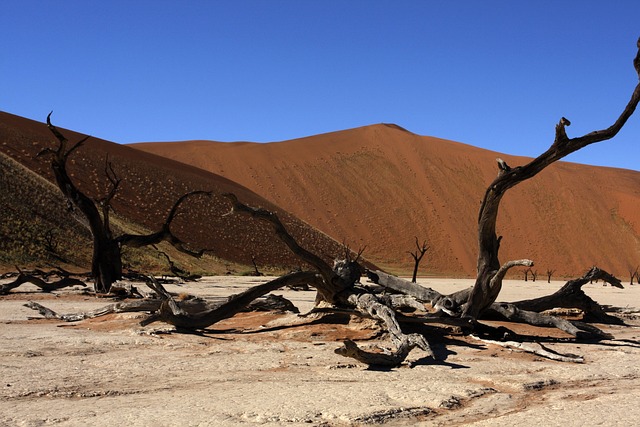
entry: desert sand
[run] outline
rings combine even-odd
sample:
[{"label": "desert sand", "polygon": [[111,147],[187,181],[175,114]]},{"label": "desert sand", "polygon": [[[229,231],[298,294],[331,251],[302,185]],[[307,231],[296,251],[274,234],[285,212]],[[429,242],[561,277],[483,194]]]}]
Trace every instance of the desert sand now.
[{"label": "desert sand", "polygon": [[[364,257],[384,269],[408,275],[412,266],[408,251],[415,249],[414,239],[426,240],[431,248],[427,256],[429,274],[451,277],[472,277],[475,273],[477,258],[477,215],[484,193],[498,173],[496,158],[502,158],[512,167],[527,164],[531,159],[494,152],[456,142],[412,133],[396,125],[378,124],[274,143],[227,143],[202,141],[132,144],[134,148],[153,153],[221,175],[251,190],[338,241],[346,241],[352,248],[365,247]],[[497,224],[498,233],[504,236],[500,250],[502,259],[533,259],[540,274],[552,269],[558,278],[579,276],[585,268],[595,265],[619,277],[627,277],[628,271],[638,265],[640,253],[640,210],[635,208],[640,202],[640,174],[635,171],[556,162],[532,179],[509,190],[502,202]]]},{"label": "desert sand", "polygon": [[[241,313],[202,334],[175,334],[167,324],[137,325],[143,314],[124,313],[73,323],[39,319],[39,314],[22,305],[33,300],[62,313],[91,310],[112,303],[72,289],[44,295],[27,284],[0,298],[0,389],[0,425],[7,426],[252,426],[346,426],[376,423],[393,426],[412,425],[437,425],[510,426],[520,424],[579,426],[584,425],[631,426],[640,418],[640,319],[640,285],[617,289],[599,284],[586,284],[583,290],[601,304],[626,308],[625,320],[632,327],[604,326],[616,339],[590,344],[548,342],[544,345],[558,352],[584,355],[586,363],[562,363],[457,336],[446,342],[431,342],[440,360],[425,359],[419,351],[410,353],[409,363],[388,371],[373,370],[333,353],[346,336],[362,341],[376,333],[367,321],[320,323],[291,314]],[[210,277],[186,286],[169,286],[169,290],[217,300],[261,282],[268,278]],[[510,301],[544,295],[556,290],[562,283],[506,281],[499,300]],[[472,285],[470,280],[421,279],[422,284],[447,293]],[[294,302],[303,312],[313,307],[314,291],[277,291]],[[555,337],[562,333],[546,329],[512,329]],[[282,326],[297,322],[299,326]]]}]

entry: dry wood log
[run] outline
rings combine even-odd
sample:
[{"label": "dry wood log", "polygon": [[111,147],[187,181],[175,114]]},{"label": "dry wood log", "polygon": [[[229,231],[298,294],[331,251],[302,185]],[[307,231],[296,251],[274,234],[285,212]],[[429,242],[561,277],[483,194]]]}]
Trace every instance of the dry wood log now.
[{"label": "dry wood log", "polygon": [[280,295],[269,294],[262,298],[256,299],[247,306],[243,311],[267,311],[283,313],[285,312],[298,313],[301,311],[288,299]]},{"label": "dry wood log", "polygon": [[[163,299],[153,298],[144,298],[130,301],[126,301],[110,304],[92,311],[60,314],[51,309],[36,302],[30,301],[23,305],[37,311],[43,316],[48,319],[55,319],[67,322],[74,322],[115,313],[136,312],[155,312],[160,309]],[[193,315],[197,315],[217,309],[225,303],[211,302],[195,297],[181,300],[176,302],[182,311]],[[276,296],[270,300],[268,295],[266,302],[262,301],[255,305],[249,304],[244,311],[263,310],[292,311],[296,312],[296,308],[287,300]]]},{"label": "dry wood log", "polygon": [[83,320],[102,316],[113,313],[134,312],[145,312],[157,310],[160,307],[161,301],[156,299],[141,299],[132,301],[115,303],[92,311],[76,313],[60,314],[36,302],[30,301],[23,305],[37,311],[43,316],[48,319],[55,319],[67,322],[75,322]]},{"label": "dry wood log", "polygon": [[599,304],[585,294],[581,287],[593,280],[602,280],[618,288],[623,288],[621,281],[609,273],[596,267],[593,267],[581,277],[567,282],[564,286],[552,295],[534,299],[515,302],[514,305],[521,310],[540,312],[557,308],[577,308],[583,311],[584,315],[583,320],[587,321],[612,324],[624,324],[622,320],[606,313]]},{"label": "dry wood log", "polygon": [[324,285],[315,286],[318,292],[324,300],[330,303],[335,302],[338,295],[346,291],[353,286],[353,283],[345,283],[339,275],[322,259],[299,245],[297,241],[290,235],[280,220],[276,213],[260,208],[255,208],[247,206],[240,202],[234,194],[227,193],[223,195],[231,201],[233,210],[250,215],[255,218],[271,224],[276,234],[287,246],[290,250],[304,261],[316,268],[324,280]]},{"label": "dry wood log", "polygon": [[452,310],[455,308],[456,304],[446,296],[432,289],[419,285],[378,270],[374,272],[367,272],[369,277],[373,282],[390,290],[414,297],[421,302],[428,303],[438,310],[442,310],[451,315],[456,315]]},{"label": "dry wood log", "polygon": [[395,367],[402,363],[406,358],[411,350],[418,347],[427,352],[429,357],[434,357],[434,354],[425,338],[419,334],[404,334],[401,329],[393,309],[384,304],[375,296],[369,293],[358,295],[353,294],[349,298],[351,303],[360,311],[368,314],[371,318],[382,321],[390,335],[391,340],[395,347],[395,350],[386,350],[382,353],[372,352],[368,352],[359,348],[356,344],[349,340],[345,341],[342,347],[335,350],[336,353],[347,357],[352,357],[359,361],[372,366],[378,366]]},{"label": "dry wood log", "polygon": [[162,303],[156,312],[140,323],[144,326],[156,321],[162,321],[183,329],[205,329],[222,320],[231,317],[244,309],[254,300],[272,291],[288,285],[298,285],[305,283],[313,285],[318,283],[320,279],[316,273],[308,272],[298,272],[289,274],[249,289],[231,297],[225,302],[208,309],[195,313],[185,310],[184,306],[175,300],[153,277],[149,277],[147,284],[161,297]]},{"label": "dry wood log", "polygon": [[503,317],[510,321],[524,323],[535,326],[548,327],[554,327],[563,331],[579,339],[609,339],[614,338],[610,335],[595,327],[582,322],[574,322],[555,316],[543,314],[537,312],[524,310],[518,308],[517,303],[512,304],[506,303],[493,303],[485,314],[487,315],[493,312],[500,314]]},{"label": "dry wood log", "polygon": [[469,335],[473,338],[484,343],[495,345],[518,350],[530,353],[556,361],[578,363],[584,363],[584,357],[578,355],[568,354],[561,354],[551,350],[539,343],[525,343],[514,341],[499,341],[484,339],[473,335]]},{"label": "dry wood log", "polygon": [[[533,299],[507,303],[502,302],[494,303],[486,310],[482,318],[496,314],[508,320],[538,326],[555,327],[580,339],[608,339],[612,337],[598,328],[584,322],[570,321],[562,318],[540,313],[555,308],[577,308],[583,311],[585,321],[592,321],[613,324],[625,324],[622,320],[606,313],[599,304],[586,295],[581,287],[592,280],[601,279],[606,281],[616,287],[622,288],[620,280],[603,270],[593,266],[583,277],[568,281],[560,290],[551,295]],[[374,275],[370,275],[377,283],[390,289],[413,297],[422,302],[430,303],[434,308],[439,309],[452,316],[459,316],[467,300],[472,288],[468,288],[449,295],[443,295],[436,291],[377,270]],[[529,266],[533,264],[531,260],[519,260],[505,263],[495,275],[493,281],[501,284],[504,276],[509,269],[515,266]],[[468,322],[463,322],[460,326],[473,326]],[[432,318],[428,321],[435,323],[439,318]]]},{"label": "dry wood log", "polygon": [[16,279],[12,282],[0,285],[0,296],[8,293],[12,290],[26,283],[31,283],[38,287],[44,292],[51,292],[68,287],[77,286],[86,287],[86,284],[81,280],[69,277],[63,277],[56,281],[48,282],[34,275],[26,274],[20,272]]}]

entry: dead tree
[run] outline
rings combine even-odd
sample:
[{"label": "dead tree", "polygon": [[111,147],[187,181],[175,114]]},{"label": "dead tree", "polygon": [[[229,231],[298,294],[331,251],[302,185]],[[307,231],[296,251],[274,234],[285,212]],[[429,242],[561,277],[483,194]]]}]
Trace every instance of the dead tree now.
[{"label": "dead tree", "polygon": [[547,269],[546,271],[547,279],[547,283],[551,283],[551,278],[555,270]]},{"label": "dead tree", "polygon": [[[510,303],[494,302],[481,314],[480,318],[498,316],[509,320],[539,326],[555,327],[579,338],[603,339],[611,337],[599,329],[583,322],[594,322],[610,324],[624,324],[619,318],[608,315],[599,304],[586,295],[581,287],[592,280],[601,279],[615,287],[622,288],[621,282],[612,275],[594,266],[582,277],[569,281],[560,289],[551,295],[538,298]],[[446,296],[436,291],[387,274],[377,270],[373,275],[375,282],[391,290],[411,296],[421,302],[430,304],[438,311],[432,316],[424,321],[448,323],[464,328],[469,332],[479,325],[466,322],[454,322],[461,314],[473,288],[468,288]],[[583,314],[583,321],[571,321],[541,313],[556,308],[573,308],[581,310]],[[533,264],[529,259],[507,262],[495,275],[495,280],[501,280],[510,268],[521,265],[525,266]],[[451,321],[441,317],[442,312],[452,317]]]},{"label": "dead tree", "polygon": [[[570,121],[563,116],[555,128],[555,139],[549,149],[524,166],[510,167],[503,159],[497,159],[498,167],[498,175],[486,190],[478,216],[478,244],[477,277],[472,291],[463,311],[463,316],[475,319],[495,301],[502,284],[502,280],[493,280],[500,268],[499,251],[501,238],[496,231],[496,224],[501,200],[509,189],[524,181],[534,177],[548,166],[570,154],[592,144],[613,138],[620,130],[635,110],[640,99],[640,84],[637,83],[630,100],[616,121],[606,129],[594,131],[580,137],[568,138],[565,128],[570,125]],[[637,75],[640,78],[640,50],[636,54],[633,64]],[[640,48],[640,38],[636,45]]]},{"label": "dead tree", "polygon": [[408,252],[414,260],[414,267],[412,277],[412,282],[416,284],[417,278],[417,274],[420,262],[429,248],[425,239],[421,245],[416,235],[415,240],[416,250],[413,252]]},{"label": "dead tree", "polygon": [[[39,270],[30,271],[30,272],[23,271],[16,267],[18,273],[16,279],[10,283],[0,284],[0,295],[8,294],[12,290],[26,283],[30,283],[38,287],[44,292],[52,292],[64,288],[76,286],[86,287],[85,283],[77,277],[71,277],[72,274],[61,269],[46,272]],[[49,281],[50,276],[57,276],[59,280]]]},{"label": "dead tree", "polygon": [[201,278],[201,275],[193,274],[175,265],[175,264],[168,255],[164,251],[160,251],[160,254],[166,259],[169,266],[170,271],[174,276],[183,281],[187,282],[191,281],[195,281]]},{"label": "dead tree", "polygon": [[302,247],[298,243],[288,232],[275,213],[264,209],[250,207],[240,202],[234,194],[224,194],[232,203],[234,211],[249,215],[254,218],[271,224],[276,234],[294,254],[317,270],[317,278],[311,285],[315,287],[318,293],[316,300],[325,302],[338,307],[347,307],[362,315],[375,319],[383,324],[389,334],[395,349],[387,351],[383,354],[369,352],[361,349],[354,343],[350,341],[346,341],[343,348],[336,350],[339,354],[356,359],[368,364],[376,365],[395,366],[402,362],[413,348],[418,347],[433,355],[429,345],[421,334],[403,334],[390,302],[360,288],[356,284],[360,277],[361,268],[357,261],[362,253],[361,250],[355,260],[351,258],[347,249],[347,259],[340,262],[335,262],[333,268],[321,258]]},{"label": "dead tree", "polygon": [[636,283],[640,284],[640,276],[639,272],[640,266],[639,266],[635,268],[635,270],[631,268],[629,270],[630,280],[629,284],[633,286],[634,278],[636,279]]},{"label": "dead tree", "polygon": [[93,249],[91,270],[94,281],[95,291],[99,293],[108,293],[113,283],[122,278],[122,271],[121,250],[122,246],[141,247],[167,241],[180,250],[195,256],[201,256],[203,252],[194,252],[188,249],[185,244],[171,232],[170,228],[180,206],[186,199],[196,195],[211,195],[208,191],[192,191],[182,196],[176,201],[159,231],[146,235],[124,234],[116,238],[111,228],[110,221],[111,201],[115,196],[122,181],[115,174],[112,164],[107,159],[105,171],[109,185],[105,196],[98,200],[94,200],[83,193],[73,182],[67,172],[67,161],[70,155],[82,146],[87,140],[89,135],[70,147],[67,139],[50,121],[51,112],[47,117],[47,126],[59,142],[56,149],[46,148],[39,153],[38,157],[46,155],[51,157],[51,165],[57,185],[67,199],[69,203],[81,212],[87,221],[93,238]]},{"label": "dead tree", "polygon": [[535,282],[537,278],[538,273],[537,270],[529,269],[530,272],[532,277],[532,281]]},{"label": "dead tree", "polygon": [[251,259],[254,270],[252,274],[252,275],[257,277],[264,276],[264,274],[259,271],[255,256],[253,255],[252,254]]}]

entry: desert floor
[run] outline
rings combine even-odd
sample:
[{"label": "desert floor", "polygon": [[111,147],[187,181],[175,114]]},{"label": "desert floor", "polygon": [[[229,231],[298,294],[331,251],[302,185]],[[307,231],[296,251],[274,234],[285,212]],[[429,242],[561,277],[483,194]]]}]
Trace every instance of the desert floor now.
[{"label": "desert floor", "polygon": [[[417,349],[409,355],[410,365],[379,372],[333,353],[345,337],[363,340],[375,334],[368,322],[314,322],[291,314],[243,313],[216,325],[204,334],[175,334],[167,324],[137,325],[143,314],[124,313],[73,323],[39,319],[39,313],[22,306],[31,299],[61,313],[91,310],[112,303],[71,289],[46,295],[27,284],[0,298],[0,426],[218,426],[285,425],[348,426],[375,423],[389,425],[440,425],[509,426],[535,423],[542,426],[635,425],[640,418],[640,322],[640,286],[626,286],[624,290],[590,283],[582,288],[599,303],[628,309],[624,319],[632,327],[604,326],[616,339],[594,343],[543,342],[557,352],[584,355],[585,364],[558,362],[457,336],[446,341],[430,339],[440,360],[427,359]],[[210,299],[221,298],[261,282],[264,278],[211,277],[186,286],[169,286],[172,291],[187,292]],[[506,281],[499,300],[510,301],[545,295],[557,289],[562,283]],[[425,279],[420,282],[445,294],[471,285],[471,280]],[[277,291],[291,300],[304,312],[313,306],[314,291]],[[544,336],[563,336],[556,331],[513,326],[514,330]]]}]

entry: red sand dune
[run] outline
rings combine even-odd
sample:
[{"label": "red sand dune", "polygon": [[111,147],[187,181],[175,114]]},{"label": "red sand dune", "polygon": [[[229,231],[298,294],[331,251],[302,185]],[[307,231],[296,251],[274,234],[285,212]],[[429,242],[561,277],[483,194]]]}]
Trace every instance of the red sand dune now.
[{"label": "red sand dune", "polygon": [[[249,190],[225,178],[188,165],[96,138],[91,138],[69,157],[68,170],[79,187],[93,198],[103,197],[106,190],[104,171],[107,155],[122,183],[119,191],[113,202],[116,214],[150,230],[157,230],[175,201],[183,194],[192,190],[213,191],[213,196],[194,198],[183,204],[172,226],[174,233],[194,247],[210,249],[212,254],[222,259],[250,265],[253,255],[258,264],[288,268],[300,266],[300,261],[275,237],[271,226],[237,213],[229,215],[230,203],[220,195],[232,191],[244,202],[252,206],[263,207],[276,211],[293,235],[315,252],[328,258],[342,253],[341,245]],[[48,160],[34,157],[45,147],[52,147],[55,139],[44,124],[0,111],[0,151],[8,155],[49,180],[53,179]],[[81,139],[84,135],[61,129],[72,144]],[[31,204],[31,200],[1,200],[11,210],[11,203]],[[37,206],[33,206],[35,215],[39,215]],[[21,230],[11,230],[17,234]]]},{"label": "red sand dune", "polygon": [[[385,267],[409,271],[413,263],[407,252],[414,249],[414,236],[428,241],[430,249],[425,257],[423,272],[451,275],[474,275],[476,259],[476,223],[479,205],[487,186],[497,174],[496,157],[504,158],[511,166],[523,165],[528,159],[499,154],[460,143],[413,134],[395,125],[379,124],[282,142],[263,144],[243,142],[227,143],[200,141],[133,144],[137,149],[180,161],[226,177],[250,189],[339,241],[345,241],[352,247],[366,246],[365,257]],[[510,190],[504,198],[498,222],[498,233],[503,235],[501,259],[532,258],[541,277],[548,269],[555,271],[554,277],[581,274],[594,264],[622,277],[628,277],[628,270],[640,263],[640,172],[559,162],[549,167],[536,177]]]}]

